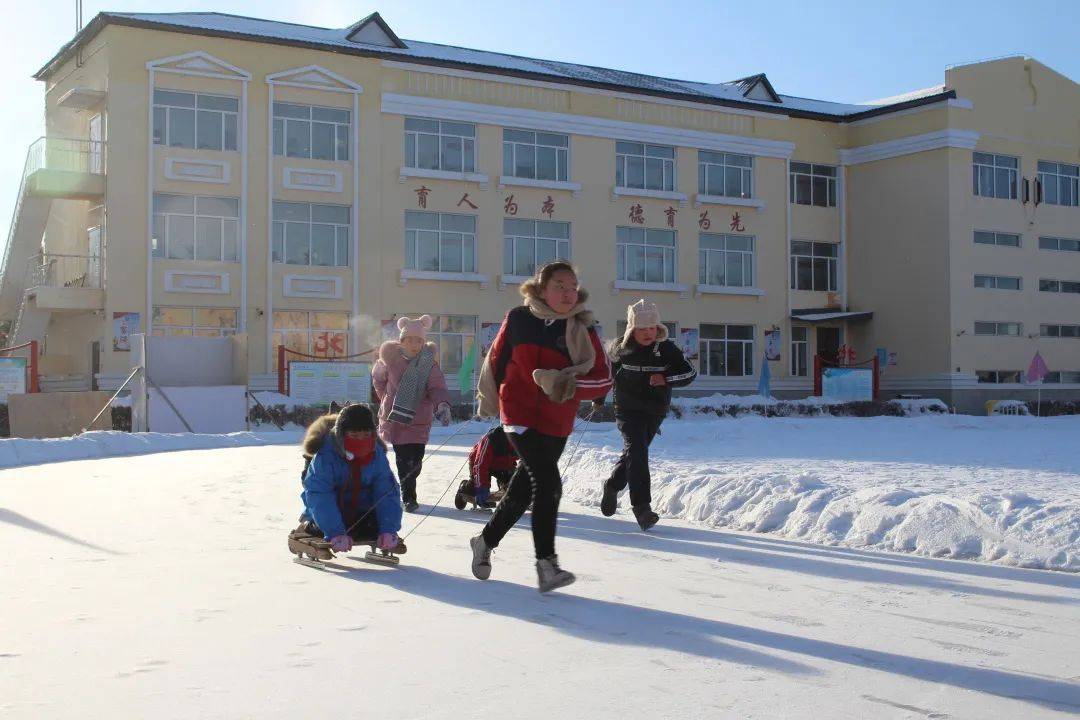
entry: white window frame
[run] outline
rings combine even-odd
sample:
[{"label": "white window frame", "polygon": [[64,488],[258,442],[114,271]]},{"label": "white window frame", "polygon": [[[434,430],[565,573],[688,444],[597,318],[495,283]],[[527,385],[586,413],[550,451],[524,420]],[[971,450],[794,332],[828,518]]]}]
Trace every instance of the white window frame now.
[{"label": "white window frame", "polygon": [[[989,289],[998,290],[1019,291],[1023,291],[1023,281],[1022,277],[1014,276],[1001,276],[978,273],[974,275],[974,287],[977,289]],[[1004,288],[998,287],[1002,279],[1007,280],[1017,280],[1017,288]],[[987,278],[990,282],[986,285],[979,285],[979,278]]]},{"label": "white window frame", "polygon": [[[1021,337],[1023,334],[1023,324],[1018,322],[996,321],[974,321],[974,335],[979,336],[992,336]],[[1011,327],[1015,328],[1016,332],[1006,332]]]},{"label": "white window frame", "polygon": [[[727,197],[749,199],[754,197],[754,159],[753,155],[699,150],[698,155],[698,175],[699,193],[710,197]],[[707,180],[717,171],[722,176],[721,192],[711,192],[712,187]],[[740,189],[738,194],[732,194],[728,193],[727,181],[729,176],[737,177]],[[733,162],[737,159],[744,160],[749,164],[744,165]]]},{"label": "white window frame", "polygon": [[[275,325],[273,314],[270,319],[271,331],[271,339],[275,335],[298,334],[307,335],[307,353],[319,357],[331,358],[347,356],[350,352],[350,332],[348,328],[352,327],[353,316],[348,311],[334,310],[311,310],[280,308],[274,308],[272,313],[307,313],[307,327],[302,329],[290,328],[280,328]],[[322,355],[316,352],[315,341],[318,334],[331,334],[344,336],[344,352],[340,355],[327,353]],[[312,327],[313,318],[317,314],[333,314],[346,316],[346,329]]]},{"label": "white window frame", "polygon": [[[472,123],[440,120],[428,118],[410,116],[405,118],[405,128],[403,136],[403,166],[409,168],[450,172],[476,173],[477,160],[476,125]],[[427,167],[419,164],[419,145],[421,136],[434,137],[438,150],[436,167]],[[446,152],[446,145],[456,139],[461,145],[461,168],[443,168],[443,157]],[[409,129],[409,122],[435,123],[436,130]],[[471,135],[453,132],[454,126],[469,126],[472,130]],[[412,153],[412,162],[409,157],[411,147]]]},{"label": "white window frame", "polygon": [[[677,188],[676,162],[677,152],[675,147],[630,141],[615,141],[615,187],[660,192],[675,192]],[[640,160],[642,182],[640,186],[628,184],[629,165],[636,160]],[[649,176],[648,167],[660,163],[661,175],[661,187],[650,187],[648,180]],[[640,152],[637,151],[637,146],[641,148]],[[665,156],[670,151],[670,157]]]},{"label": "white window frame", "polygon": [[[503,128],[503,176],[548,182],[569,182],[569,164],[570,136],[565,134],[510,128]],[[539,177],[539,158],[542,150],[549,150],[554,153],[555,167],[555,177]],[[532,175],[519,174],[517,163],[519,155],[530,153],[532,157]],[[523,138],[516,139],[507,136],[512,133],[528,134],[532,136],[532,141],[528,142]],[[560,138],[564,142],[560,145],[552,143],[551,138]]]},{"label": "white window frame", "polygon": [[[275,200],[272,207],[271,250],[273,263],[303,267],[350,267],[350,249],[352,241],[352,206],[334,204],[314,203]],[[332,228],[334,233],[333,254],[334,258],[332,264],[313,264],[312,242],[314,242],[313,231],[316,226]],[[306,263],[290,262],[288,255],[288,229],[289,225],[307,225],[307,259]],[[350,221],[345,223],[313,219],[316,207],[321,208],[332,208],[336,211],[346,210]],[[277,210],[285,210],[285,206],[307,206],[307,220],[287,219],[277,219]]]},{"label": "white window frame", "polygon": [[[973,192],[976,196],[1000,199],[1016,199],[1018,195],[1020,165],[1020,161],[1018,157],[1001,154],[973,151]],[[997,188],[1003,177],[1008,177],[1007,183],[1009,187],[1004,191]],[[1005,161],[1012,161],[1012,165]]]},{"label": "white window frame", "polygon": [[[1043,378],[1042,382],[1046,384],[1080,384],[1080,370],[1066,370],[1064,371],[1051,371]],[[1062,379],[1063,374],[1069,377]]]},{"label": "white window frame", "polygon": [[[429,314],[433,320],[432,329],[427,332],[428,340],[435,343],[439,351],[438,359],[440,367],[445,375],[457,375],[461,368],[461,363],[454,364],[447,361],[447,348],[443,340],[447,338],[460,338],[461,344],[461,361],[463,361],[468,352],[468,341],[475,343],[477,339],[478,316],[469,315],[447,314]],[[444,330],[444,321],[448,323],[450,318],[464,319],[472,324],[472,331],[456,330]],[[479,358],[474,367],[474,373],[479,371]]]},{"label": "white window frame", "polygon": [[[1024,374],[1022,370],[975,370],[978,384],[1013,384],[1022,382]],[[1001,376],[1006,375],[1016,375],[1016,379],[1001,380]],[[992,379],[983,380],[982,374],[992,375]]]},{"label": "white window frame", "polygon": [[[616,277],[618,281],[651,283],[652,284],[675,283],[678,273],[678,241],[677,232],[672,230],[638,227],[618,226],[616,230]],[[628,269],[629,247],[645,247],[645,279],[628,277]],[[659,250],[663,256],[663,279],[653,279],[648,277],[648,257],[651,248],[652,252]],[[672,236],[672,244],[668,245],[648,242],[657,232]],[[639,232],[644,242],[628,242],[622,238],[625,230],[625,238],[636,237]]]},{"label": "white window frame", "polygon": [[[556,260],[571,261],[571,246],[572,228],[570,222],[537,220],[513,218],[504,218],[504,246],[503,269],[504,275],[514,277],[532,277],[537,269],[545,262]],[[531,241],[533,246],[531,261],[532,270],[528,272],[518,272],[518,248],[522,241]],[[540,260],[540,241],[555,243],[556,250],[553,259]],[[565,226],[566,232],[565,238],[544,232],[553,226]],[[532,224],[532,231],[529,235],[513,231],[515,225],[519,225],[526,223]]]},{"label": "white window frame", "polygon": [[[979,245],[1021,248],[1023,243],[1022,235],[1018,233],[1011,233],[986,230],[974,230],[973,235],[973,243]],[[1017,242],[1002,242],[1002,238],[1014,238]]]},{"label": "white window frame", "polygon": [[[427,211],[410,211],[405,212],[404,226],[405,230],[405,269],[420,272],[433,272],[455,274],[475,274],[477,265],[476,215],[456,213],[443,213]],[[457,270],[447,270],[443,268],[443,251],[444,235],[461,235],[460,256],[461,269]],[[438,254],[439,264],[437,268],[419,268],[421,233],[428,234],[434,233]],[[471,219],[473,232],[445,229],[446,219],[452,217]],[[438,229],[409,227],[410,216],[425,216],[437,218]],[[469,244],[472,248],[471,259],[471,267],[466,265],[466,248]],[[410,244],[412,261],[410,265]]]},{"label": "white window frame", "polygon": [[[1080,339],[1080,324],[1054,323],[1045,323],[1040,325],[1040,337],[1067,339]],[[1062,334],[1067,327],[1070,334]],[[1051,332],[1051,328],[1056,329]]]},{"label": "white window frame", "polygon": [[[176,198],[190,198],[192,209],[191,213],[183,212],[153,210],[153,227],[152,250],[154,258],[171,260],[237,263],[240,259],[239,198],[202,195],[188,195],[173,193],[154,193],[154,203],[155,207],[159,199]],[[173,257],[170,251],[170,227],[180,218],[190,218],[192,229],[192,258]],[[217,255],[205,258],[199,256],[199,230],[202,222],[216,220],[219,224],[218,230],[220,237]],[[200,200],[222,200],[236,203],[237,209],[236,215],[220,215],[209,212],[200,212],[199,208]],[[225,247],[226,227],[231,222],[233,229],[235,256],[229,259],[225,259]]]},{"label": "white window frame", "polygon": [[[1080,206],[1080,166],[1063,162],[1038,160],[1037,165],[1037,178],[1042,188],[1042,203],[1070,207]],[[1067,191],[1069,202],[1063,202],[1063,191]],[[1052,194],[1049,188],[1053,188]]]},{"label": "white window frame", "polygon": [[[747,325],[736,323],[702,323],[699,327],[699,367],[701,375],[707,377],[752,377],[754,373],[754,361],[756,329],[754,325]],[[739,374],[725,373],[713,373],[709,363],[709,347],[710,343],[719,343],[722,347],[722,354],[725,360],[723,369],[727,370],[727,355],[728,345],[737,343],[742,346],[741,354],[742,358],[743,372]],[[750,338],[728,338],[730,327],[750,328]],[[704,338],[704,329],[707,326],[723,328],[723,338]]]},{"label": "white window frame", "polygon": [[[714,233],[700,232],[699,237],[699,284],[711,287],[729,287],[746,288],[755,287],[756,275],[756,236],[725,233]],[[737,255],[743,279],[743,283],[735,284],[731,283],[727,272],[729,255]],[[719,284],[711,282],[712,275],[709,271],[715,262],[720,262],[724,269],[723,277],[724,282]],[[728,249],[727,244],[733,240],[749,241],[750,250]],[[705,238],[716,238],[724,245],[724,249],[708,248],[704,247]]]},{"label": "white window frame", "polygon": [[[809,327],[792,325],[791,328],[791,339],[790,344],[791,348],[790,373],[791,377],[808,377],[809,361]],[[802,331],[802,339],[796,337],[796,331]]]},{"label": "white window frame", "polygon": [[[344,108],[275,101],[273,105],[272,132],[273,155],[284,157],[346,162],[350,159],[352,141],[351,137],[352,113],[350,109]],[[314,134],[316,125],[332,126],[333,132],[332,157],[315,157]],[[307,125],[307,154],[290,152],[287,143],[290,127],[296,125]],[[316,111],[327,111],[344,114],[349,117],[347,121],[319,119],[315,119]],[[286,108],[298,108],[307,111],[307,119],[278,113]]]},{"label": "white window frame", "polygon": [[[175,111],[190,111],[194,113],[194,143],[189,149],[214,150],[224,152],[238,152],[242,128],[239,122],[239,101],[236,97],[212,93],[205,93],[154,87],[152,96],[153,112],[153,126],[151,130],[152,142],[156,145],[187,148],[189,146],[173,144],[172,118]],[[221,135],[221,147],[199,147],[199,131],[200,117],[202,113],[212,113],[220,115]],[[204,98],[208,99],[229,100],[237,103],[237,111],[232,111],[199,107],[199,101]],[[165,100],[159,100],[158,92],[192,96],[191,106],[172,104]],[[226,115],[230,117],[234,129],[233,136],[236,145],[228,147],[226,141],[228,134]],[[159,108],[161,112],[161,124],[160,142],[157,130],[159,126]]]},{"label": "white window frame", "polygon": [[[1075,294],[1080,293],[1080,280],[1064,280],[1048,278],[1039,278],[1039,291],[1060,294]],[[1044,283],[1056,283],[1056,289],[1044,289]],[[1066,285],[1074,286],[1077,289],[1065,289]]]},{"label": "white window frame", "polygon": [[[1039,249],[1058,252],[1080,252],[1080,239],[1049,236],[1040,236],[1038,240],[1039,242]],[[1072,247],[1062,247],[1063,244],[1068,244]],[[1053,245],[1053,247],[1048,247],[1048,245]]]},{"label": "white window frame", "polygon": [[[790,271],[791,277],[790,284],[792,290],[815,292],[837,292],[839,287],[839,262],[840,248],[838,243],[834,243],[806,240],[792,239],[790,249]],[[798,273],[800,261],[810,262],[810,288],[800,287]],[[815,268],[819,263],[823,263],[825,267],[826,279],[824,288],[816,288],[816,275]],[[796,243],[807,243],[811,246],[809,255],[801,252],[796,252]],[[816,251],[822,247],[828,247],[833,249],[834,255],[819,255]]]},{"label": "white window frame", "polygon": [[[239,309],[228,307],[207,307],[155,305],[153,311],[155,315],[152,325],[154,335],[163,336],[173,336],[180,335],[184,336],[211,337],[215,336],[222,337],[233,335],[237,333],[237,322],[239,318]],[[234,325],[231,327],[199,325],[196,319],[196,313],[200,310],[208,310],[229,311],[234,313]],[[192,323],[183,325],[167,324],[160,322],[156,316],[158,312],[164,310],[184,310],[191,311]],[[187,330],[188,332],[170,333],[169,330]]]},{"label": "white window frame", "polygon": [[[837,206],[837,185],[838,175],[836,166],[792,161],[790,165],[791,169],[789,177],[791,203],[799,205],[831,208]],[[809,198],[807,202],[800,202],[799,197],[799,182],[801,178],[807,178]],[[821,194],[825,195],[823,203],[817,201]],[[824,188],[819,187],[823,181]]]}]

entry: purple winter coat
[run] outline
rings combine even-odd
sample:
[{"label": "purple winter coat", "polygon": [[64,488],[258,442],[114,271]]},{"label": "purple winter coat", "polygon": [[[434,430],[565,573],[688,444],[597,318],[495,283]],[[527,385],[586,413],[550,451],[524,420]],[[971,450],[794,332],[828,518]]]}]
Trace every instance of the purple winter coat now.
[{"label": "purple winter coat", "polygon": [[[372,371],[373,386],[379,405],[379,436],[388,444],[424,444],[428,442],[435,409],[443,402],[449,403],[449,397],[444,376],[437,362],[432,367],[428,377],[427,389],[417,405],[413,423],[406,425],[388,420],[401,379],[409,364],[399,341],[386,341],[379,348],[379,358]],[[435,345],[429,342],[425,345],[438,355]]]}]

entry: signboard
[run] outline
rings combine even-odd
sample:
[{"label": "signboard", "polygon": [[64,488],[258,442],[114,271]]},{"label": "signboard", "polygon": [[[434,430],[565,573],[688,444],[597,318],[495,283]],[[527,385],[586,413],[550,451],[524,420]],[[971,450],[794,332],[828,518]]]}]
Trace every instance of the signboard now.
[{"label": "signboard", "polygon": [[682,328],[680,331],[679,344],[680,349],[683,353],[686,360],[692,362],[698,360],[699,352],[699,332],[697,328]]},{"label": "signboard", "polygon": [[482,322],[480,332],[480,350],[481,356],[486,356],[492,345],[496,337],[501,326],[501,322]]},{"label": "signboard", "polygon": [[864,368],[825,368],[822,372],[822,394],[825,398],[844,401],[860,401],[873,399],[873,370]]},{"label": "signboard", "polygon": [[775,328],[765,332],[765,358],[769,361],[779,361],[781,358],[781,332],[779,328]]},{"label": "signboard", "polygon": [[113,339],[113,351],[130,351],[130,335],[141,332],[141,322],[140,313],[136,312],[113,312],[113,319],[114,328]]},{"label": "signboard", "polygon": [[0,358],[0,401],[6,402],[9,394],[26,394],[27,359],[19,357]]},{"label": "signboard", "polygon": [[293,361],[288,364],[289,378],[289,394],[292,398],[311,403],[327,403],[334,401],[368,402],[371,394],[371,363],[349,362],[305,362]]}]

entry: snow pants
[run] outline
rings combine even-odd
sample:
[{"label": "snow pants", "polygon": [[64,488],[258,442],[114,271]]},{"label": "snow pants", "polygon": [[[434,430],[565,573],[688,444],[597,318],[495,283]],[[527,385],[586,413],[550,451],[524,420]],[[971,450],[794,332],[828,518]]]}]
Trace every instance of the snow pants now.
[{"label": "snow pants", "polygon": [[503,538],[522,516],[532,500],[532,533],[536,559],[542,559],[555,554],[555,539],[558,508],[562,492],[562,484],[558,466],[558,461],[566,445],[567,438],[545,435],[530,429],[521,434],[506,432],[521,460],[511,479],[506,493],[482,532],[487,547],[495,548]]},{"label": "snow pants", "polygon": [[422,468],[422,462],[426,448],[426,444],[394,444],[397,471],[402,493],[402,501],[407,502],[417,500],[416,489],[417,480]]},{"label": "snow pants", "polygon": [[616,415],[617,426],[623,438],[624,447],[610,477],[606,482],[606,488],[618,493],[629,485],[631,505],[635,507],[651,504],[651,479],[649,465],[649,448],[663,421],[663,416],[640,413]]}]

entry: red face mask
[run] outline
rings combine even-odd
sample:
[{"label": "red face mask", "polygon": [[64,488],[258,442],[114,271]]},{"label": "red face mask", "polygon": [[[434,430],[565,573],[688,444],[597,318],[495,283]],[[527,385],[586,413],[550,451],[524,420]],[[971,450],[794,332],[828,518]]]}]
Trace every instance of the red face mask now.
[{"label": "red face mask", "polygon": [[364,439],[360,439],[344,438],[344,449],[353,456],[351,462],[366,466],[373,459],[375,452],[375,437],[373,436]]}]

